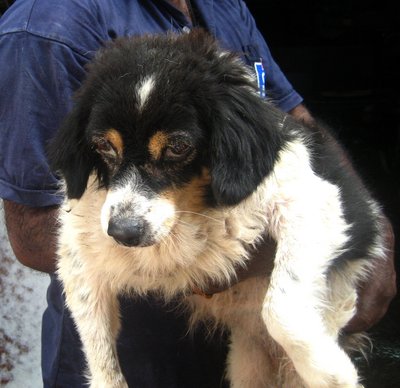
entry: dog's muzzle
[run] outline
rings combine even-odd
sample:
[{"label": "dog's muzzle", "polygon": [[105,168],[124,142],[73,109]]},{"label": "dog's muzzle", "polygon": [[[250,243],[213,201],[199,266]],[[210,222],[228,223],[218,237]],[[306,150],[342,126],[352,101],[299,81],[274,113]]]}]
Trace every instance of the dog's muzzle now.
[{"label": "dog's muzzle", "polygon": [[101,223],[103,232],[115,240],[119,244],[129,247],[146,247],[155,244],[168,235],[174,223],[175,211],[175,205],[170,201],[154,194],[149,195],[149,190],[140,192],[129,184],[123,186],[108,192],[105,203],[103,204],[101,214]]}]

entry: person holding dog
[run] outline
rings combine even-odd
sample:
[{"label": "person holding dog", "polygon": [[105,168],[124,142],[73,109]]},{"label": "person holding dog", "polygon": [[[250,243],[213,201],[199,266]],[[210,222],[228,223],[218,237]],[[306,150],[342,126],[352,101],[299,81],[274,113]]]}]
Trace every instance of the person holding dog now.
[{"label": "person holding dog", "polygon": [[[0,147],[1,151],[0,180],[0,195],[3,199],[9,238],[16,256],[24,265],[50,274],[51,282],[48,292],[48,307],[43,317],[42,354],[43,381],[45,387],[85,387],[84,360],[78,335],[68,311],[65,307],[60,285],[54,273],[56,266],[57,215],[61,199],[57,194],[58,181],[49,168],[46,156],[46,147],[72,103],[71,96],[85,78],[85,67],[105,41],[121,36],[171,31],[185,33],[195,26],[203,27],[216,36],[224,48],[243,53],[242,60],[258,72],[260,91],[273,100],[277,106],[300,120],[313,125],[314,120],[303,104],[302,98],[292,87],[273,59],[268,48],[244,2],[237,0],[217,2],[158,0],[115,2],[103,0],[91,1],[24,0],[16,2],[0,20],[0,59],[4,65],[0,78]],[[222,340],[204,341],[197,336],[193,339],[185,337],[186,330],[185,322],[154,298],[143,301],[121,299],[123,321],[118,350],[123,370],[130,385],[142,387],[211,387],[220,385],[225,344]],[[382,267],[374,282],[368,282],[360,291],[359,311],[348,327],[349,331],[365,330],[381,318],[395,292],[393,261],[388,250],[388,264]],[[254,251],[254,259],[246,270],[238,269],[238,282],[271,269],[274,252],[274,243],[267,241]],[[193,290],[206,295],[224,290],[211,284],[208,290]],[[387,240],[393,240],[389,222]]]}]

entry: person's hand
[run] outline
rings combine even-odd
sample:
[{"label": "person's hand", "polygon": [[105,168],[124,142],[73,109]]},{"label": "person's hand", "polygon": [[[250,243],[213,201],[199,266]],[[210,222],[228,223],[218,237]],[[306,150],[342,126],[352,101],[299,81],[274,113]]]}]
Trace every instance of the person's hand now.
[{"label": "person's hand", "polygon": [[354,333],[368,330],[374,325],[380,321],[386,313],[390,303],[395,296],[397,291],[396,284],[396,276],[394,258],[394,244],[395,240],[392,227],[389,221],[385,220],[386,259],[379,259],[375,260],[376,264],[368,279],[359,284],[358,292],[357,311],[355,315],[350,321],[344,330],[348,333]]}]

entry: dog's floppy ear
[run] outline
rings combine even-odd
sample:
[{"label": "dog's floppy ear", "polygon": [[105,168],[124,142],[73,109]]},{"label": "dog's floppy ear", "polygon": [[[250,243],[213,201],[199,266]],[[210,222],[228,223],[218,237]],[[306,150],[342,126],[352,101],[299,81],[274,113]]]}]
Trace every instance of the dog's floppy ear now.
[{"label": "dog's floppy ear", "polygon": [[59,174],[64,178],[66,185],[68,198],[73,199],[79,199],[83,194],[86,188],[89,176],[94,168],[96,156],[90,148],[86,138],[86,128],[90,113],[90,109],[78,103],[67,116],[49,146],[49,159],[52,170]]},{"label": "dog's floppy ear", "polygon": [[211,182],[212,192],[215,202],[220,205],[235,205],[244,199],[254,191],[261,182],[272,170],[283,142],[281,133],[277,129],[278,122],[282,122],[283,113],[269,105],[247,87],[229,85],[225,96],[214,114],[211,138]]}]

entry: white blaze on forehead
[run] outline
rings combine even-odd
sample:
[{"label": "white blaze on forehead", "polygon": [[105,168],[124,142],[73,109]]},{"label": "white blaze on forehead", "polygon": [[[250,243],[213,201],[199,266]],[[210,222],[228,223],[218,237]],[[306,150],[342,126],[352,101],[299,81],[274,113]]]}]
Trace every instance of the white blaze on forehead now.
[{"label": "white blaze on forehead", "polygon": [[147,76],[138,84],[136,88],[136,92],[138,100],[138,106],[140,110],[145,104],[149,96],[155,85],[155,80],[153,76]]}]

